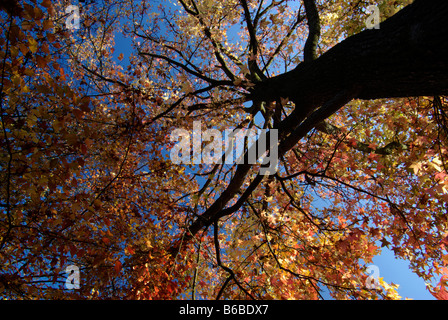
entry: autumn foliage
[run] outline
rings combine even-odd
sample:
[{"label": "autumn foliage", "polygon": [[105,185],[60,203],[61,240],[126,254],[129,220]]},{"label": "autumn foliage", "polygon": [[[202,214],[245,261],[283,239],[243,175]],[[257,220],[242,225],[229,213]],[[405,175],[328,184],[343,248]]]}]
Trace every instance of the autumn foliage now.
[{"label": "autumn foliage", "polygon": [[[257,101],[253,90],[259,83],[304,63],[304,52],[313,47],[317,58],[344,39],[365,29],[365,3],[379,5],[382,21],[390,17],[412,1],[291,1],[230,0],[126,1],[103,0],[80,3],[80,28],[67,29],[69,1],[8,1],[0,10],[1,131],[0,174],[0,296],[12,299],[321,299],[325,293],[337,299],[398,299],[397,285],[380,280],[381,288],[368,288],[366,268],[384,247],[392,250],[397,258],[409,260],[412,271],[429,283],[428,290],[438,299],[447,299],[448,170],[448,99],[444,96],[415,96],[369,100],[352,99],[328,118],[313,125],[293,147],[281,153],[276,175],[257,176],[259,166],[230,164],[202,165],[173,164],[169,157],[171,132],[176,128],[192,129],[193,121],[202,120],[203,129],[279,128],[281,140],[292,134],[280,124],[293,112],[297,102],[282,96],[273,101]],[[77,265],[80,270],[80,289],[66,290],[67,265]],[[319,15],[318,46],[305,45],[312,29],[312,6]]]}]

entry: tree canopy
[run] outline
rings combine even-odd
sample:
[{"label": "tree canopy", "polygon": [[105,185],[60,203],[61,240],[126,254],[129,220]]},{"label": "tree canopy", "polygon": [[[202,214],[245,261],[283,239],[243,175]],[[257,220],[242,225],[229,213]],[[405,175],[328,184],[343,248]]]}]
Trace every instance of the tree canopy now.
[{"label": "tree canopy", "polygon": [[[12,299],[322,299],[324,292],[336,299],[400,299],[396,285],[379,278],[379,286],[372,286],[367,269],[384,247],[393,251],[396,258],[408,260],[412,271],[428,283],[428,290],[438,299],[448,299],[448,215],[448,40],[448,1],[438,0],[358,0],[218,0],[85,1],[75,5],[63,0],[7,0],[0,5],[1,132],[0,173],[0,296]],[[179,129],[190,131],[198,124],[202,130],[259,129],[278,133],[278,166],[273,174],[260,174],[261,163],[175,163],[169,154],[176,145],[171,133]],[[368,5],[376,5],[382,19],[378,28],[367,29]],[[76,266],[79,271],[79,289],[67,288],[67,266]],[[203,149],[209,142],[204,135],[199,144]],[[121,48],[124,38],[133,45]]]}]

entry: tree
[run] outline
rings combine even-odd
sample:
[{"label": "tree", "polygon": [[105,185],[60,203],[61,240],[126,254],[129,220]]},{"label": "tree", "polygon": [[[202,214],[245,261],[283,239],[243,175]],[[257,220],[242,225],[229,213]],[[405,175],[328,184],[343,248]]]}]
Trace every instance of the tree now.
[{"label": "tree", "polygon": [[[441,276],[440,284],[428,288],[438,298],[446,298],[447,170],[447,138],[448,52],[444,19],[448,12],[447,1],[381,1],[378,5],[382,21],[378,29],[366,29],[367,6],[375,1],[264,0],[200,1],[196,0],[123,2],[111,0],[79,4],[79,26],[73,23],[77,17],[65,1],[12,1],[1,7],[1,124],[2,128],[0,250],[0,292],[8,298],[89,298],[166,299],[189,298],[320,299],[324,291],[336,298],[399,298],[395,285],[379,279],[380,286],[372,286],[367,267],[384,246],[394,251],[396,257],[409,260],[413,271],[427,281]],[[174,129],[189,130],[198,125],[205,129],[264,128],[269,138],[278,129],[278,169],[273,175],[260,174],[260,163],[210,163],[176,164],[169,154],[177,142],[171,139]],[[65,267],[76,264],[80,271],[80,289],[67,290]],[[127,63],[115,40],[121,33],[132,41],[132,52]]]}]

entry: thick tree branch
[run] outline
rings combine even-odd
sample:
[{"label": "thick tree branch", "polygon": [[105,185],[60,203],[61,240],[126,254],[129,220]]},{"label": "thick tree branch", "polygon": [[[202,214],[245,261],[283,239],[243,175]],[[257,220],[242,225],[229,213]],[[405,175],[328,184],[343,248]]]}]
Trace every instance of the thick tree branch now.
[{"label": "thick tree branch", "polygon": [[190,1],[192,2],[193,9],[188,6],[184,0],[179,0],[179,1],[183,7],[185,11],[191,15],[195,15],[193,16],[199,15],[199,11],[197,7],[195,2],[194,1]]},{"label": "thick tree branch", "polygon": [[428,1],[416,0],[415,2],[380,24],[380,30],[366,30],[341,42],[313,61],[299,64],[294,70],[266,80],[256,85],[253,92],[253,100],[274,101],[280,97],[287,98],[296,104],[296,108],[283,123],[283,127],[294,128],[313,110],[317,108],[340,92],[358,85],[359,90],[354,99],[372,99],[423,96],[448,95],[448,42],[441,39],[448,39],[448,26],[445,21],[448,14],[448,2],[441,0]]},{"label": "thick tree branch", "polygon": [[242,6],[244,11],[244,15],[247,27],[249,34],[249,49],[250,55],[248,59],[248,67],[250,71],[251,78],[250,79],[254,82],[258,82],[262,80],[267,78],[261,71],[257,63],[258,49],[258,41],[256,35],[256,29],[251,17],[249,10],[248,5],[246,0],[239,0]]},{"label": "thick tree branch", "polygon": [[320,36],[320,22],[319,15],[315,1],[316,0],[304,0],[304,4],[308,23],[309,30],[309,34],[304,47],[304,61],[307,62],[317,59],[317,47]]},{"label": "thick tree branch", "polygon": [[297,127],[292,131],[290,135],[281,142],[279,146],[279,154],[283,155],[289,150],[312,129],[314,128],[316,124],[324,120],[330,116],[351,100],[358,93],[358,88],[354,87],[353,88],[347,89],[337,94],[331,99],[328,101],[321,107],[310,115]]},{"label": "thick tree branch", "polygon": [[234,205],[228,208],[221,210],[217,215],[217,219],[230,215],[235,212],[239,210],[243,205],[252,193],[258,186],[260,184],[264,177],[263,175],[257,175],[253,181],[251,183],[246,189],[241,196]]},{"label": "thick tree branch", "polygon": [[210,225],[218,219],[218,215],[225,206],[234,196],[240,189],[251,166],[250,164],[242,164],[238,165],[234,175],[226,189],[222,193],[218,198],[206,211],[196,219],[188,229],[191,235],[187,235],[187,237],[193,236],[200,230],[206,226]]},{"label": "thick tree branch", "polygon": [[[213,204],[191,224],[188,230],[190,234],[185,235],[187,240],[196,234],[200,230],[205,227],[210,225],[215,221],[222,217],[230,214],[238,210],[262,180],[263,176],[258,175],[251,184],[245,191],[241,197],[234,206],[224,209],[225,206],[234,196],[240,189],[251,166],[250,164],[239,164],[234,175],[228,186]],[[353,92],[343,92],[330,101],[312,115],[301,125],[286,139],[279,144],[279,155],[282,155],[291,148],[314,127],[314,121],[319,122],[341,107],[353,94]]]},{"label": "thick tree branch", "polygon": [[[224,108],[228,106],[234,106],[239,104],[243,104],[243,103],[248,101],[248,98],[244,97],[240,97],[242,98],[229,99],[221,101],[206,103],[200,103],[192,105],[191,105],[187,107],[189,112],[190,113],[197,110],[212,109],[220,108]],[[244,107],[241,108],[245,109]]]}]

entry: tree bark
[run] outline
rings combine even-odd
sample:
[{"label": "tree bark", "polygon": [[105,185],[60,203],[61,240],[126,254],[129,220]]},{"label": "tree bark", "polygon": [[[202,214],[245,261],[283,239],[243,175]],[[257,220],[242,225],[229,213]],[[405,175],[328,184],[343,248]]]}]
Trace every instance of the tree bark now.
[{"label": "tree bark", "polygon": [[310,112],[341,92],[357,88],[355,99],[371,99],[422,96],[448,95],[448,0],[417,0],[381,24],[379,29],[366,30],[344,40],[313,61],[302,63],[291,71],[264,81],[256,86],[252,96],[254,100],[265,101],[274,101],[280,98],[288,98],[296,104],[296,109],[280,126],[297,126]]}]

